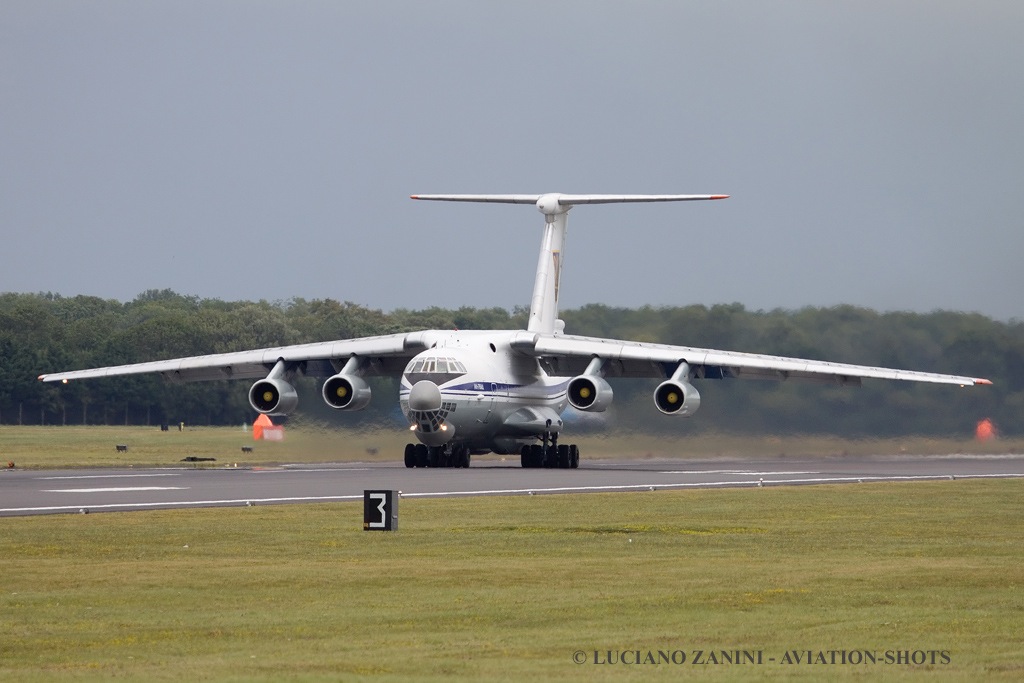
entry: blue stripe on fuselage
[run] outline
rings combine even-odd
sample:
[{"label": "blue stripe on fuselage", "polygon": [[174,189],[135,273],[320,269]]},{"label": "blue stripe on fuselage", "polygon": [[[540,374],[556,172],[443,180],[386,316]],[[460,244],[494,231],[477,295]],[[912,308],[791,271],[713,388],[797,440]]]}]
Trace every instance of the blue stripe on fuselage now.
[{"label": "blue stripe on fuselage", "polygon": [[[565,381],[554,385],[532,384],[527,385],[492,382],[470,382],[452,386],[445,386],[440,388],[443,394],[455,394],[471,396],[482,395],[488,396],[513,397],[536,396],[540,395],[542,399],[548,399],[559,396],[565,393],[569,382]],[[411,389],[403,382],[400,391],[400,396],[406,396]]]}]

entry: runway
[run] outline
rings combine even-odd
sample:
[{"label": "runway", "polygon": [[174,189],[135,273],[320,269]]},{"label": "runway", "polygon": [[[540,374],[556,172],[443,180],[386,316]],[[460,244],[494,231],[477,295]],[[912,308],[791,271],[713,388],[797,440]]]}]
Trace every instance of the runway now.
[{"label": "runway", "polygon": [[481,459],[468,469],[408,469],[397,463],[349,463],[251,468],[167,468],[68,470],[60,471],[0,470],[0,516],[303,503],[362,500],[364,489],[401,490],[403,498],[431,498],[459,496],[552,494],[855,483],[861,482],[1024,477],[1024,455],[990,455],[986,456],[892,456],[809,459],[776,458],[733,460],[632,460],[583,462],[578,470],[521,469],[514,460]]}]

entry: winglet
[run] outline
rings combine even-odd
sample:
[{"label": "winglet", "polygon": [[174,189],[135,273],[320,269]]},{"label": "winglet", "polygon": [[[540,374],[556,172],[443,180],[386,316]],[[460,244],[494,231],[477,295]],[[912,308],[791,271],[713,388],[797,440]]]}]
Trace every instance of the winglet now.
[{"label": "winglet", "polygon": [[976,385],[992,385],[993,383],[992,381],[987,379],[981,378],[976,378],[974,381]]}]

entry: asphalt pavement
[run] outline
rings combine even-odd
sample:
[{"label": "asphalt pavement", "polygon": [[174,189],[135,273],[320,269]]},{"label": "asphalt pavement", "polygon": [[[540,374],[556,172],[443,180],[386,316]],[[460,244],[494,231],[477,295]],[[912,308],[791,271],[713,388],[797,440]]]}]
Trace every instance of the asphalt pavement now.
[{"label": "asphalt pavement", "polygon": [[469,469],[408,469],[398,463],[344,463],[321,465],[285,465],[277,467],[202,467],[0,471],[0,516],[121,511],[228,506],[313,503],[362,499],[364,490],[399,490],[404,498],[498,495],[530,495],[705,488],[845,484],[881,481],[923,481],[1024,476],[1024,455],[974,456],[892,456],[801,459],[781,457],[735,460],[675,460],[671,459],[583,461],[578,470],[522,469],[516,459],[480,458]]}]

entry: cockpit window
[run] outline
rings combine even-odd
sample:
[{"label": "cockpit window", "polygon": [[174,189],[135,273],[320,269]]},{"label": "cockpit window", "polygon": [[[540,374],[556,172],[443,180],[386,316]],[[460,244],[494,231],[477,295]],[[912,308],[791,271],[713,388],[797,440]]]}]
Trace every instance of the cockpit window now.
[{"label": "cockpit window", "polygon": [[465,365],[463,363],[452,358],[434,357],[435,358],[418,359],[411,361],[406,368],[406,374],[419,374],[423,373],[453,375],[461,375],[467,372]]}]

